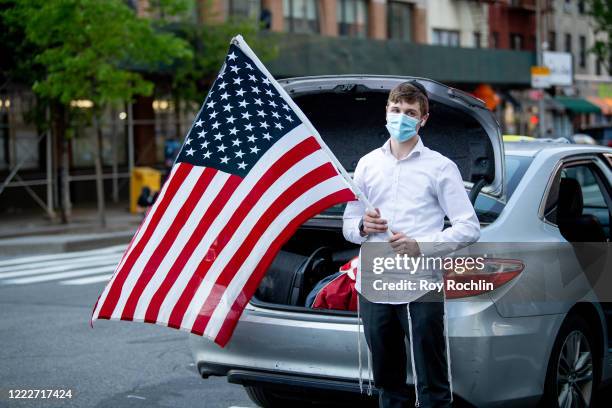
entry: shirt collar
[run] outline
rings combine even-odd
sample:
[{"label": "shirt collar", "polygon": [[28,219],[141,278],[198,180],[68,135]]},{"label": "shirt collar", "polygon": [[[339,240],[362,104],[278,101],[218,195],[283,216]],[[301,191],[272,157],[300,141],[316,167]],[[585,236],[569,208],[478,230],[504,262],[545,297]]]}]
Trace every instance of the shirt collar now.
[{"label": "shirt collar", "polygon": [[[418,141],[409,154],[398,160],[403,160],[408,158],[416,154],[421,155],[421,154],[425,147],[422,141],[422,139],[419,134],[418,139]],[[390,139],[391,141],[390,137],[381,147],[382,151],[387,155],[389,155],[395,158],[392,154],[391,152]]]}]

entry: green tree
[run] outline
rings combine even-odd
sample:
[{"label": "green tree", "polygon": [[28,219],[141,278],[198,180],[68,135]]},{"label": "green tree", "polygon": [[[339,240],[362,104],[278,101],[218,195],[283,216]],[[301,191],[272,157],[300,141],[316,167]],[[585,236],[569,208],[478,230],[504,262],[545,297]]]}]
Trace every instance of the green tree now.
[{"label": "green tree", "polygon": [[596,56],[598,60],[605,66],[608,72],[612,72],[612,1],[608,0],[588,0],[588,12],[593,20],[593,26],[595,37],[595,42],[591,50]]},{"label": "green tree", "polygon": [[211,5],[208,1],[199,5],[206,10],[199,11],[208,16],[205,22],[194,22],[186,15],[180,22],[169,27],[177,36],[188,42],[193,54],[192,59],[174,67],[171,92],[173,97],[177,128],[175,133],[182,135],[184,130],[180,128],[181,123],[179,119],[182,105],[199,108],[203,101],[207,91],[212,84],[222,65],[229,47],[230,41],[236,34],[241,34],[263,62],[273,59],[278,55],[279,49],[275,36],[262,30],[262,23],[255,19],[235,17],[230,17],[221,22],[211,11]]},{"label": "green tree", "polygon": [[[170,65],[178,61],[189,62],[192,56],[188,43],[170,33],[156,30],[151,19],[139,18],[123,0],[21,0],[2,12],[4,19],[9,25],[22,27],[27,42],[33,45],[36,52],[31,55],[31,62],[43,68],[44,72],[33,81],[33,91],[51,102],[51,116],[55,135],[65,142],[67,133],[67,114],[71,109],[71,101],[82,99],[92,100],[93,104],[90,117],[96,129],[96,141],[95,163],[97,178],[98,204],[101,224],[105,225],[104,208],[104,191],[102,187],[101,118],[103,111],[108,107],[132,100],[135,95],[151,95],[154,85],[145,75],[163,65]],[[162,11],[182,11],[185,1],[159,0],[158,5]],[[64,168],[68,164],[64,158]]]}]

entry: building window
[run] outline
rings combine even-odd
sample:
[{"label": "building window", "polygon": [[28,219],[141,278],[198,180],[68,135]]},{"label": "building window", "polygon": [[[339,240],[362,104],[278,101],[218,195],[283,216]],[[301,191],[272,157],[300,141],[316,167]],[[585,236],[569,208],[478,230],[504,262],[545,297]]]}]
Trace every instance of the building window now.
[{"label": "building window", "polygon": [[480,32],[474,32],[473,35],[474,48],[480,48],[482,47],[481,40],[482,42],[482,37]]},{"label": "building window", "polygon": [[578,3],[578,10],[580,14],[585,14],[586,11],[585,2],[584,0],[579,0]]},{"label": "building window", "polygon": [[343,36],[360,37],[367,37],[367,5],[366,0],[337,0],[337,11],[338,33]]},{"label": "building window", "polygon": [[586,37],[584,36],[580,36],[579,39],[579,47],[580,45],[579,54],[579,66],[582,68],[586,68]]},{"label": "building window", "polygon": [[495,49],[499,48],[499,32],[493,32],[490,41],[490,47]]},{"label": "building window", "polygon": [[520,34],[515,33],[511,33],[510,36],[510,48],[514,50],[521,50],[523,47],[523,36]]},{"label": "building window", "polygon": [[260,0],[230,0],[229,5],[229,12],[230,16],[234,17],[243,18],[253,18],[258,19],[260,12]]},{"label": "building window", "polygon": [[454,46],[460,46],[459,39],[459,31],[453,30],[433,29],[433,45]]},{"label": "building window", "polygon": [[413,8],[412,4],[402,2],[392,1],[388,3],[387,9],[388,33],[388,38],[393,39],[397,39],[405,41],[412,41],[412,18]]},{"label": "building window", "polygon": [[571,34],[567,33],[569,34],[565,34],[565,52],[571,53],[572,51],[572,39]]},{"label": "building window", "polygon": [[554,31],[549,31],[548,36],[548,49],[552,51],[556,51],[557,46],[556,45],[556,32]]},{"label": "building window", "polygon": [[296,33],[319,33],[319,25],[318,0],[283,0],[283,10],[285,31]]},{"label": "building window", "polygon": [[600,58],[597,58],[596,63],[596,74],[597,76],[601,76],[602,74],[602,62]]}]

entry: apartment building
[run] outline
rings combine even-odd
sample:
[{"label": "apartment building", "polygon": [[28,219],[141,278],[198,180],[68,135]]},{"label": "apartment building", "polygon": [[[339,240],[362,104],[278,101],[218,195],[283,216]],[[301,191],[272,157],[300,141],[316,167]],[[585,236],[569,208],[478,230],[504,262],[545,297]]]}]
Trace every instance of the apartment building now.
[{"label": "apartment building", "polygon": [[483,1],[461,0],[422,0],[426,8],[428,19],[427,18],[428,43],[434,45],[455,46],[481,48],[488,48],[489,42],[489,18],[488,14],[489,6],[488,2]]},{"label": "apartment building", "polygon": [[[258,16],[268,24],[271,31],[301,34],[316,34],[334,37],[342,36],[362,38],[391,39],[421,43],[427,42],[426,7],[414,1],[397,0],[250,0],[212,0],[212,12],[217,20],[232,16],[253,17]],[[207,0],[199,1],[204,4]]]},{"label": "apartment building", "polygon": [[[536,51],[536,0],[500,0],[491,3],[489,10],[490,47],[498,49],[527,50]],[[549,0],[539,0],[541,4]]]},{"label": "apartment building", "polygon": [[593,29],[592,19],[587,12],[587,2],[583,0],[551,0],[551,7],[543,18],[547,34],[546,39],[548,50],[572,53],[572,65],[574,76],[574,87],[557,90],[561,93],[571,96],[584,97],[601,108],[603,114],[596,118],[600,122],[606,122],[612,114],[612,74],[606,70],[604,64],[595,57],[589,50],[594,44],[596,40]]},{"label": "apartment building", "polygon": [[215,0],[213,8],[220,19],[233,15],[253,17],[259,16],[268,22],[271,30],[280,32],[317,34],[335,37],[340,36],[380,39],[387,39],[426,44],[469,47],[486,47],[488,43],[488,2],[467,0],[230,0]]}]

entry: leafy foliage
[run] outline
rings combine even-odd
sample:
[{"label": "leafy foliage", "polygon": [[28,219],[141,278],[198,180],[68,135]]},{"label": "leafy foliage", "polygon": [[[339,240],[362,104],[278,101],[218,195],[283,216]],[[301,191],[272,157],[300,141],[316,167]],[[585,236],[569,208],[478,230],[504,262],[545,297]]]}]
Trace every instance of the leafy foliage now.
[{"label": "leafy foliage", "polygon": [[596,40],[591,50],[603,64],[610,73],[612,69],[612,1],[608,0],[588,0],[588,14],[592,17],[594,25],[594,32]]},{"label": "leafy foliage", "polygon": [[257,54],[260,59],[264,62],[275,57],[278,53],[278,46],[272,36],[261,33],[261,28],[257,22],[247,19],[231,19],[223,23],[216,23],[196,24],[185,22],[172,28],[176,35],[189,43],[193,52],[194,58],[176,67],[173,80],[173,92],[180,99],[200,105],[204,98],[204,92],[210,85],[221,67],[229,47],[230,41],[236,34],[240,33]]},{"label": "leafy foliage", "polygon": [[153,90],[153,83],[143,77],[143,73],[154,69],[159,64],[169,64],[177,60],[189,61],[192,55],[187,43],[171,34],[155,31],[149,19],[139,18],[122,0],[22,0],[3,12],[7,21],[22,26],[26,41],[37,47],[40,52],[33,57],[33,62],[45,68],[45,75],[34,80],[33,89],[39,95],[57,100],[67,105],[74,99],[90,99],[96,107],[131,99],[135,94],[150,95]]}]

